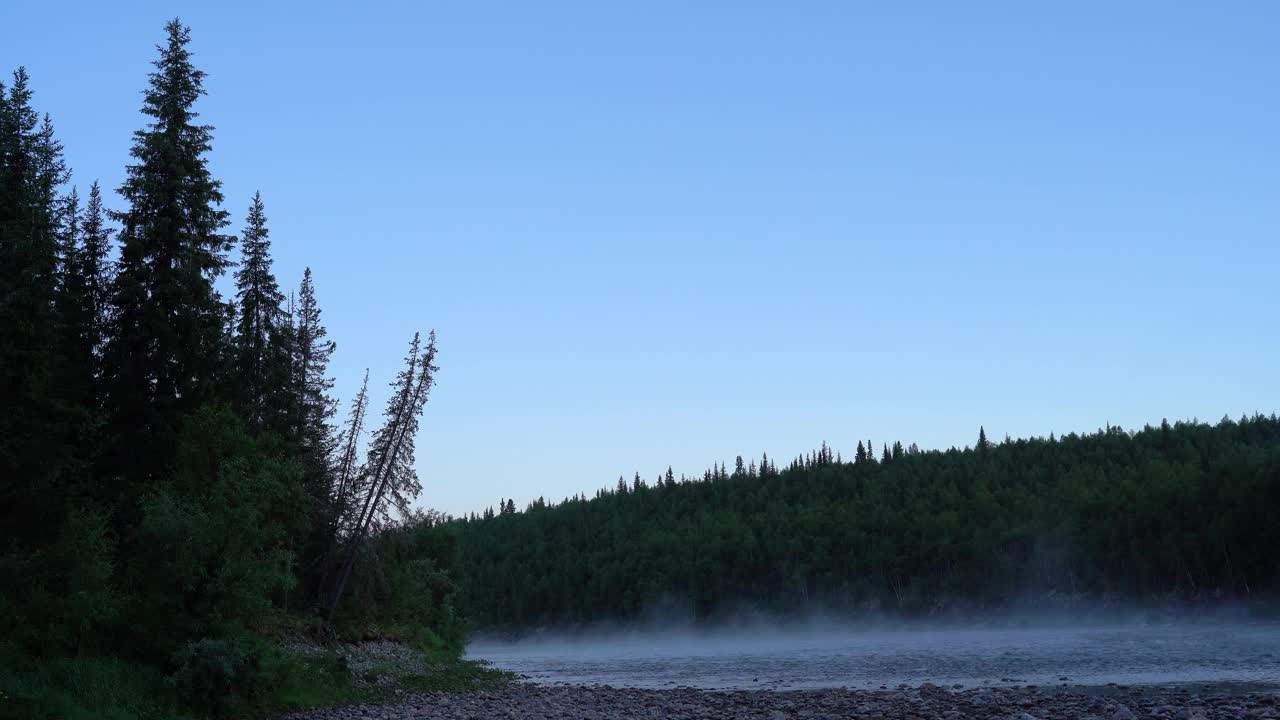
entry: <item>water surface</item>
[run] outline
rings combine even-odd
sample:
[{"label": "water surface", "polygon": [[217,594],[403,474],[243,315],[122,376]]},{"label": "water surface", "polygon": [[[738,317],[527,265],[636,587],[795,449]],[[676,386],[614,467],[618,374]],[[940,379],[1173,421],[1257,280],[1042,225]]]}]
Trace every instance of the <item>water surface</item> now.
[{"label": "water surface", "polygon": [[1091,686],[1153,684],[1241,684],[1268,689],[1280,688],[1280,623],[1236,623],[1081,627],[859,630],[830,626],[786,631],[764,628],[726,632],[630,632],[574,639],[540,637],[513,643],[477,640],[468,649],[468,657],[490,660],[499,667],[528,676],[534,682],[654,688],[683,686],[708,689],[852,687],[875,688],[928,682],[969,687],[987,685]]}]

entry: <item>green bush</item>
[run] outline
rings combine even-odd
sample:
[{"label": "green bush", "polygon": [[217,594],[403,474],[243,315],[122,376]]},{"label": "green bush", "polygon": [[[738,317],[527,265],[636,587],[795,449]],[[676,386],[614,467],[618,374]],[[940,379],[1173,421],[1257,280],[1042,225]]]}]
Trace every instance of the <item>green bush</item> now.
[{"label": "green bush", "polygon": [[206,638],[188,645],[175,654],[174,661],[178,668],[172,679],[181,702],[188,706],[216,716],[225,716],[235,711],[263,705],[273,694],[280,680],[269,663],[263,663],[263,649],[252,642],[238,639]]},{"label": "green bush", "polygon": [[130,543],[129,586],[136,595],[130,622],[134,637],[132,645],[142,658],[156,662],[168,661],[175,649],[209,638],[237,637],[248,629],[267,622],[273,615],[272,597],[292,587],[290,540],[298,517],[305,515],[297,465],[281,460],[246,434],[240,422],[226,410],[200,412],[189,424],[179,455],[186,461],[174,480],[149,494],[142,502],[142,519]]},{"label": "green bush", "polygon": [[456,556],[456,532],[429,516],[419,516],[409,523],[381,532],[366,548],[352,575],[347,596],[336,618],[340,635],[353,641],[373,637],[385,637],[406,642],[425,652],[438,655],[459,655],[465,643],[465,623],[456,609],[458,587],[449,572]]},{"label": "green bush", "polygon": [[0,648],[0,720],[172,720],[191,717],[178,709],[173,689],[157,671],[113,658],[90,657],[47,659],[36,662],[26,657],[13,645]]}]

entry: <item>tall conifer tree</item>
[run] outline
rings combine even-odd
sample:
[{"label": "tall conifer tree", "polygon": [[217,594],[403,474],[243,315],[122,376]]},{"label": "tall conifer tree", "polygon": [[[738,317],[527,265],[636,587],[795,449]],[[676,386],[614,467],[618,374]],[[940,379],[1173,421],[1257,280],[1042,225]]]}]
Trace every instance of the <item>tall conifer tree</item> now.
[{"label": "tall conifer tree", "polygon": [[327,331],[321,321],[321,312],[316,299],[312,273],[309,267],[305,269],[298,297],[295,344],[296,350],[296,377],[299,427],[298,431],[304,466],[310,484],[315,486],[320,497],[330,490],[323,481],[327,478],[336,443],[331,421],[336,411],[335,402],[329,394],[334,384],[333,378],[328,375],[328,362],[337,344],[327,338]]},{"label": "tall conifer tree", "polygon": [[87,337],[91,317],[85,306],[87,284],[80,261],[83,217],[77,189],[73,186],[67,196],[61,199],[59,212],[56,244],[58,257],[54,304],[58,343],[53,360],[58,381],[57,394],[67,431],[72,438],[68,459],[74,466],[74,473],[82,477],[95,452],[98,438],[97,429],[102,417],[97,406],[97,360],[94,349]]},{"label": "tall conifer tree", "polygon": [[255,192],[248,213],[241,241],[242,260],[236,274],[237,325],[234,342],[235,372],[238,400],[250,429],[261,431],[267,424],[273,393],[277,391],[271,377],[277,364],[289,360],[272,355],[283,355],[284,348],[276,341],[280,334],[281,306],[284,299],[273,274],[269,235],[263,203],[260,194]]},{"label": "tall conifer tree", "polygon": [[228,222],[219,181],[213,178],[206,163],[212,140],[211,126],[198,124],[194,104],[203,93],[204,74],[191,63],[189,30],[177,18],[166,24],[166,42],[159,46],[141,111],[150,119],[146,127],[134,133],[133,161],[119,190],[128,208],[113,215],[120,223],[121,258],[111,294],[115,323],[105,355],[112,436],[109,445],[118,453],[110,461],[111,475],[140,482],[165,470],[171,461],[172,438],[186,414],[220,394],[215,385],[224,356],[226,309],[212,283],[228,268],[227,255],[235,238],[222,232]]},{"label": "tall conifer tree", "polygon": [[265,415],[267,419],[266,428],[283,441],[288,451],[295,456],[299,455],[301,444],[300,428],[301,392],[297,338],[297,314],[294,294],[291,292],[285,305],[278,310],[276,318],[266,338],[265,386],[268,391],[266,399]]},{"label": "tall conifer tree", "polygon": [[74,195],[68,199],[65,212],[62,266],[59,287],[59,318],[64,345],[63,357],[66,367],[63,384],[72,418],[78,455],[87,465],[97,452],[102,420],[102,367],[101,356],[110,321],[107,305],[112,266],[109,260],[111,230],[106,226],[99,184],[95,181],[90,188],[87,205],[81,215]]},{"label": "tall conifer tree", "polygon": [[57,195],[68,177],[60,143],[55,139],[51,121],[32,108],[32,92],[24,68],[14,72],[12,85],[7,90],[0,84],[0,325],[4,334],[0,346],[0,488],[0,524],[9,536],[37,534],[57,524],[49,522],[50,508],[70,457],[70,425],[62,372],[67,368],[57,350],[61,333],[56,307],[63,200]]},{"label": "tall conifer tree", "polygon": [[109,321],[109,293],[113,276],[113,267],[109,259],[112,229],[107,225],[99,184],[95,179],[90,188],[88,200],[81,226],[80,240],[77,245],[74,275],[80,286],[77,295],[79,299],[80,327],[82,343],[94,358],[93,372],[95,380],[101,377],[100,356],[106,341]]},{"label": "tall conifer tree", "polygon": [[74,271],[75,257],[79,240],[82,215],[78,191],[76,187],[72,186],[69,193],[61,200],[57,219],[56,240],[57,265],[56,276],[56,303],[60,314],[69,311],[69,291],[73,284],[70,277]]}]

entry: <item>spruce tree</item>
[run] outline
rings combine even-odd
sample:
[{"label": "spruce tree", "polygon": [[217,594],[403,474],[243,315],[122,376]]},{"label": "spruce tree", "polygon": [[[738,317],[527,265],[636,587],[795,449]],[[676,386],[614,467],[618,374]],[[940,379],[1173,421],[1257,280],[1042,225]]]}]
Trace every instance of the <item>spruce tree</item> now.
[{"label": "spruce tree", "polygon": [[[97,386],[101,378],[101,354],[107,335],[110,318],[108,314],[108,294],[112,277],[112,265],[109,260],[111,230],[106,224],[99,185],[96,181],[91,185],[84,213],[78,216],[78,228],[69,234],[72,240],[64,252],[61,287],[62,303],[62,317],[71,347],[69,352],[80,380],[90,386],[95,408],[101,397]],[[69,208],[67,215],[75,215],[74,211]]]},{"label": "spruce tree", "polygon": [[31,104],[32,94],[25,69],[20,68],[13,74],[13,84],[6,94],[0,84],[0,192],[0,326],[5,329],[4,342],[0,343],[0,366],[5,414],[20,408],[23,397],[43,405],[49,402],[54,366],[52,355],[58,322],[55,312],[60,256],[65,246],[67,202],[57,192],[70,177],[62,157],[62,146],[54,136],[49,116],[41,117]]},{"label": "spruce tree", "polygon": [[94,317],[87,297],[89,278],[81,267],[82,215],[77,188],[73,186],[67,196],[61,199],[56,240],[58,259],[55,293],[55,320],[59,342],[54,359],[55,373],[59,379],[57,391],[67,431],[73,439],[69,458],[77,475],[83,475],[96,449],[101,414],[98,410],[97,359],[90,335]]},{"label": "spruce tree", "polygon": [[[386,501],[381,513],[384,521],[390,522],[390,511],[393,507],[402,518],[410,515],[410,504],[422,490],[415,468],[415,439],[419,426],[419,418],[429,397],[430,389],[435,385],[435,374],[439,368],[433,363],[437,352],[435,331],[429,332],[426,346],[420,356],[418,367],[418,375],[397,446],[388,452],[387,469],[383,476],[383,495]],[[375,437],[371,447],[376,450],[379,446]]]},{"label": "spruce tree", "polygon": [[82,298],[84,319],[85,344],[99,357],[106,341],[109,320],[109,293],[113,277],[113,265],[108,259],[111,248],[112,229],[108,227],[103,206],[99,184],[96,180],[92,183],[81,229],[81,239],[78,246],[76,273],[83,284]]},{"label": "spruce tree", "polygon": [[301,378],[299,369],[297,313],[294,293],[290,292],[287,302],[278,311],[265,340],[264,375],[267,394],[264,400],[264,427],[283,443],[284,447],[292,457],[301,456]]},{"label": "spruce tree", "polygon": [[63,315],[68,311],[70,292],[73,285],[71,276],[74,272],[75,258],[80,232],[80,225],[82,217],[78,189],[74,185],[59,204],[56,227],[55,246],[57,257],[55,302],[59,314]]},{"label": "spruce tree", "polygon": [[77,456],[87,467],[98,450],[102,420],[101,408],[103,395],[101,354],[108,329],[107,294],[111,282],[110,229],[106,226],[99,185],[95,181],[90,188],[87,206],[81,215],[75,193],[68,197],[64,214],[64,235],[58,297],[58,313],[63,344],[61,352],[65,367],[63,387],[68,403]]},{"label": "spruce tree", "polygon": [[81,218],[81,210],[77,188],[73,186],[61,203],[58,212],[55,243],[57,260],[54,297],[55,321],[58,327],[61,345],[57,349],[58,356],[68,371],[66,379],[72,384],[63,388],[68,397],[84,400],[88,393],[88,376],[89,360],[78,339],[80,321],[78,310],[81,282],[76,268]]},{"label": "spruce tree", "polygon": [[238,403],[251,431],[260,431],[267,425],[272,396],[278,389],[270,374],[281,363],[287,363],[287,358],[279,357],[285,349],[277,342],[283,297],[272,271],[269,236],[263,202],[259,193],[255,192],[250,206],[241,240],[242,261],[235,273],[237,310],[237,324],[234,342],[234,358]]},{"label": "spruce tree", "polygon": [[42,119],[31,104],[32,93],[26,71],[18,68],[7,91],[0,84],[0,326],[4,334],[0,346],[0,488],[0,532],[8,536],[31,536],[58,525],[49,518],[73,455],[70,447],[74,442],[65,389],[65,363],[58,351],[61,330],[55,301],[58,287],[60,221],[65,202],[57,195],[69,176],[48,115]]},{"label": "spruce tree", "polygon": [[330,490],[327,484],[331,459],[337,444],[331,424],[337,405],[329,394],[335,382],[328,374],[328,362],[337,345],[327,338],[327,331],[321,321],[321,311],[317,303],[311,268],[304,269],[303,279],[298,294],[298,304],[294,342],[296,353],[295,363],[298,429],[304,468],[309,486],[316,488],[317,497],[321,497]]},{"label": "spruce tree", "polygon": [[119,191],[128,208],[112,215],[120,224],[121,255],[112,291],[114,329],[105,353],[111,436],[108,444],[116,454],[108,462],[110,474],[129,483],[144,482],[169,468],[175,432],[189,412],[220,395],[215,383],[224,353],[226,309],[214,287],[214,280],[225,272],[234,238],[221,232],[229,222],[219,183],[209,172],[206,156],[211,149],[212,127],[198,124],[194,105],[203,92],[205,73],[192,66],[189,29],[175,19],[166,24],[166,42],[160,46],[141,110],[150,120],[145,128],[135,132],[128,173]]}]

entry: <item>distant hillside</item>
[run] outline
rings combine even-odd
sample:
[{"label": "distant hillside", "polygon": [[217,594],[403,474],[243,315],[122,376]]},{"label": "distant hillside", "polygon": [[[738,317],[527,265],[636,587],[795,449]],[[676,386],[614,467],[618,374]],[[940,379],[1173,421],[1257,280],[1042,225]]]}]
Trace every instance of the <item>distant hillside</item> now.
[{"label": "distant hillside", "polygon": [[742,604],[775,612],[880,610],[917,613],[945,607],[993,607],[1057,594],[1114,599],[1219,601],[1255,597],[1276,589],[1280,564],[1280,422],[1274,414],[1217,423],[1165,423],[1133,433],[1112,427],[1098,433],[989,443],[984,434],[972,450],[926,451],[896,445],[843,461],[825,447],[780,469],[769,459],[712,470],[693,482],[666,475],[650,485],[638,477],[589,499],[575,498],[553,506],[538,500],[520,513],[511,505],[455,522],[460,538],[459,568],[470,615],[482,628],[513,628],[635,618],[659,606],[699,619]]}]

